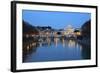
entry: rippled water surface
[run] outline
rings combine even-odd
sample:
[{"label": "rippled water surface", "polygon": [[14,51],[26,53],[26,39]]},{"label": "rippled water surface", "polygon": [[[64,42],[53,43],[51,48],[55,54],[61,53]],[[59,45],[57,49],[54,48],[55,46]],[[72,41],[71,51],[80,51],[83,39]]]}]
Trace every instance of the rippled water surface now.
[{"label": "rippled water surface", "polygon": [[27,45],[25,45],[25,49],[28,49],[24,52],[26,53],[23,53],[23,62],[37,62],[52,61],[57,61],[72,60],[77,60],[90,59],[90,47],[82,44],[80,44],[75,40],[71,39],[57,38],[47,38],[45,39],[41,38],[36,42],[27,43]]}]

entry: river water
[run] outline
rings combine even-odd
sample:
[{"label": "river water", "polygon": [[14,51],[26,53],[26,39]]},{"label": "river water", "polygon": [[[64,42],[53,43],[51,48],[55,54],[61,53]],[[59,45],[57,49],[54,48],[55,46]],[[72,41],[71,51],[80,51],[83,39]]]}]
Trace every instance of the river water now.
[{"label": "river water", "polygon": [[29,45],[26,45],[25,49],[26,49],[25,53],[23,53],[23,61],[24,63],[29,62],[40,62],[55,61],[63,61],[67,60],[65,61],[70,60],[82,60],[89,59],[91,58],[91,54],[90,50],[91,51],[89,46],[78,43],[77,41],[73,39],[57,38],[44,38],[46,39],[42,38],[39,38],[37,42],[32,42],[27,44]]}]

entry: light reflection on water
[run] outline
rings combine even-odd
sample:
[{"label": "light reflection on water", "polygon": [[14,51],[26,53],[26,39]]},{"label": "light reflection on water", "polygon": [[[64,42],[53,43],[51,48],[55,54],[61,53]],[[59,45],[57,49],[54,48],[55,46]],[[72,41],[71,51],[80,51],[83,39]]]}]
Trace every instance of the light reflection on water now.
[{"label": "light reflection on water", "polygon": [[70,39],[70,40],[63,38],[47,38],[49,37],[45,38],[46,39],[42,38],[38,39],[38,40],[37,42],[33,42],[26,44],[24,44],[24,48],[23,52],[24,50],[23,57],[23,62],[36,62],[51,61],[56,61],[71,60],[77,60],[90,59],[90,47],[85,45],[80,44],[77,42],[75,41],[77,40]]}]

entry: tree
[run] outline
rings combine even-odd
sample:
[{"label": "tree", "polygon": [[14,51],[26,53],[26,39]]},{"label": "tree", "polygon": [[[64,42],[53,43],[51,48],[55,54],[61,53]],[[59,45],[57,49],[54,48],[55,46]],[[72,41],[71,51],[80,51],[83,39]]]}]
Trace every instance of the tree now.
[{"label": "tree", "polygon": [[85,22],[81,28],[82,29],[81,33],[82,31],[82,36],[89,37],[91,36],[91,20],[90,20],[86,22]]}]

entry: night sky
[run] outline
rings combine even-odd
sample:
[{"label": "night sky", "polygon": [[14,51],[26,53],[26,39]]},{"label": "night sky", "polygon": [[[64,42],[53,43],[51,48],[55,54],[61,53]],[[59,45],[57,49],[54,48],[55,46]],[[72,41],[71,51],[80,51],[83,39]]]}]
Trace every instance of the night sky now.
[{"label": "night sky", "polygon": [[84,13],[80,12],[82,13],[76,12],[62,12],[48,11],[43,11],[29,10],[23,10],[22,15],[22,19],[27,22],[34,26],[50,26],[55,29],[63,29],[67,27],[68,25],[72,25],[72,27],[76,28],[80,28],[84,23],[90,19],[91,19],[91,14],[89,13]]}]

